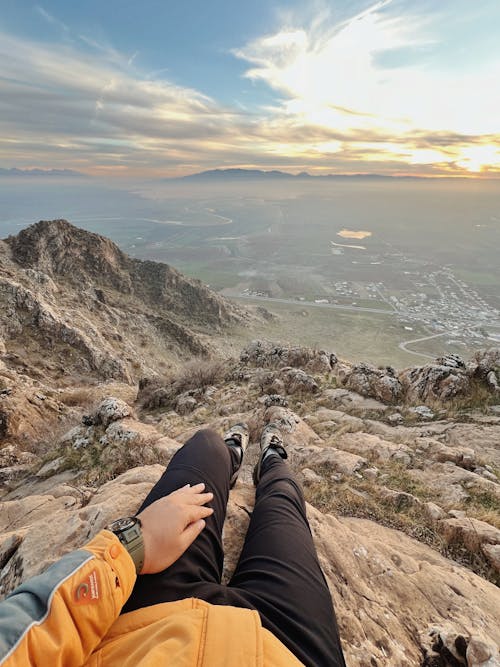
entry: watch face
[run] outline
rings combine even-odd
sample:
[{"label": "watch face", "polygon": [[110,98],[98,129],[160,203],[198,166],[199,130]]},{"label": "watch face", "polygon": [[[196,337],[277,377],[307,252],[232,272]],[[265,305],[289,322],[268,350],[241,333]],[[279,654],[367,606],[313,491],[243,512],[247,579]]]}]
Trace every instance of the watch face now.
[{"label": "watch face", "polygon": [[122,532],[132,527],[137,523],[137,519],[131,517],[122,518],[117,520],[110,524],[110,528],[113,532],[117,533],[118,532]]}]

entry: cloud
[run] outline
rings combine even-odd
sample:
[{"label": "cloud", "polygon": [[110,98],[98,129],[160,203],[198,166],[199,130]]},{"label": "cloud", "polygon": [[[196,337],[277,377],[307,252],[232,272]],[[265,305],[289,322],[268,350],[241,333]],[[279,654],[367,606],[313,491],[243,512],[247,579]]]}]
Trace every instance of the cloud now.
[{"label": "cloud", "polygon": [[244,45],[233,53],[247,64],[246,78],[270,88],[276,94],[273,103],[261,108],[237,103],[230,107],[192,88],[176,85],[164,77],[170,71],[141,72],[136,53],[127,54],[83,34],[76,34],[41,7],[36,8],[43,19],[64,31],[62,42],[44,44],[0,33],[0,138],[0,160],[7,166],[38,166],[71,167],[92,172],[120,170],[136,174],[172,174],[221,165],[275,167],[297,171],[456,174],[500,171],[500,137],[496,127],[500,105],[500,91],[497,86],[500,64],[493,60],[474,75],[428,67],[425,60],[398,56],[410,48],[412,55],[432,47],[434,38],[424,17],[401,12],[401,2],[385,0],[357,13],[355,17],[333,16],[331,10],[317,11],[313,20],[296,23],[289,13],[280,29]]},{"label": "cloud", "polygon": [[[109,159],[120,160],[133,169],[137,162],[143,169],[146,152],[152,169],[160,169],[163,163],[171,164],[171,155],[180,151],[179,142],[186,141],[191,148],[191,159],[202,151],[209,155],[212,150],[210,143],[224,142],[243,131],[248,123],[239,110],[228,109],[195,90],[162,80],[151,80],[137,73],[129,59],[112,49],[93,43],[92,47],[99,53],[83,53],[73,44],[58,44],[57,48],[2,34],[0,40],[0,131],[11,140],[0,148],[0,156],[7,164],[15,163],[22,145],[22,159],[26,160],[26,147],[30,142],[33,148],[30,163],[43,160],[45,155],[55,164],[55,155],[59,155],[61,164],[67,162],[69,153],[87,162],[89,169]],[[93,146],[94,153],[89,153],[88,146]],[[186,148],[184,158],[190,153]]]},{"label": "cloud", "polygon": [[[451,138],[451,155],[455,158],[456,138],[474,143],[482,136],[486,142],[498,131],[498,116],[500,109],[500,88],[494,83],[500,79],[500,57],[475,72],[429,67],[426,58],[401,58],[402,52],[411,50],[413,54],[425,53],[434,46],[435,37],[431,36],[429,18],[412,13],[397,14],[386,11],[391,2],[379,2],[352,18],[335,24],[330,14],[323,15],[323,23],[299,28],[286,27],[274,34],[261,37],[234,51],[234,55],[250,64],[244,76],[255,82],[263,82],[281,96],[281,101],[273,108],[274,122],[298,128],[311,126],[351,135],[351,140],[364,144],[363,135],[391,136],[391,144],[406,144],[403,151],[382,141],[380,148],[382,156],[391,150],[394,158],[411,162],[411,150],[421,151],[421,147],[413,144],[414,135],[441,138],[434,146],[434,154],[426,152],[430,162],[447,161],[445,135]],[[482,154],[500,167],[500,160],[495,149]],[[394,55],[390,68],[380,65],[384,53]],[[423,159],[423,153],[414,152],[414,161]],[[462,166],[466,168],[467,150]]]},{"label": "cloud", "polygon": [[39,5],[35,5],[35,11],[48,23],[60,29],[64,33],[69,33],[69,27],[64,23],[55,17],[42,7]]}]

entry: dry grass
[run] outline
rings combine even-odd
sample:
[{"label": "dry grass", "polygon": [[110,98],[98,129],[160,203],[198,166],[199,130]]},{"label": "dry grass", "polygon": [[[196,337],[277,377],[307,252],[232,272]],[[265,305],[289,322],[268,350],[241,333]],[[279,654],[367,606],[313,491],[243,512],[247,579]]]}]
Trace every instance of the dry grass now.
[{"label": "dry grass", "polygon": [[436,413],[445,410],[447,418],[453,418],[459,420],[469,420],[468,412],[472,410],[477,410],[487,414],[489,406],[495,404],[498,399],[494,393],[486,386],[485,382],[472,377],[470,389],[465,396],[457,396],[446,401],[430,400],[426,400],[425,404]]},{"label": "dry grass", "polygon": [[[177,397],[181,394],[188,391],[204,391],[207,387],[220,384],[230,376],[233,369],[231,363],[226,360],[216,359],[205,359],[197,358],[188,362],[178,369],[170,373],[161,379],[143,380],[140,385],[138,400],[144,409],[153,409],[159,407],[172,407]],[[161,392],[161,401],[158,400],[158,392]]]},{"label": "dry grass", "polygon": [[500,529],[500,501],[495,493],[486,489],[472,488],[467,488],[468,497],[464,502],[464,508],[467,512],[468,516],[484,521]]},{"label": "dry grass", "polygon": [[68,407],[91,407],[95,402],[95,389],[91,387],[84,387],[65,391],[60,397],[60,401]]},{"label": "dry grass", "polygon": [[[136,444],[132,447],[124,447],[123,444],[117,445],[102,446],[92,443],[78,451],[70,447],[60,448],[56,455],[64,457],[64,463],[60,470],[77,470],[79,474],[79,483],[96,486],[100,486],[106,482],[111,480],[130,469],[139,466],[151,465],[162,462],[161,455],[153,445],[148,443]],[[55,458],[55,453],[49,459]]]},{"label": "dry grass", "polygon": [[[443,555],[460,563],[495,584],[500,585],[500,580],[482,553],[471,553],[461,545],[446,543],[437,530],[436,525],[427,515],[421,503],[403,502],[395,504],[393,500],[384,497],[377,482],[350,477],[349,483],[331,481],[330,476],[332,471],[323,466],[315,470],[324,477],[324,481],[307,487],[305,491],[306,500],[323,512],[329,512],[342,516],[363,518],[403,532],[413,538],[428,545]],[[389,477],[384,482],[388,488],[409,493],[424,501],[432,497],[431,491],[411,478],[401,466],[392,466],[392,471],[388,470]]]}]

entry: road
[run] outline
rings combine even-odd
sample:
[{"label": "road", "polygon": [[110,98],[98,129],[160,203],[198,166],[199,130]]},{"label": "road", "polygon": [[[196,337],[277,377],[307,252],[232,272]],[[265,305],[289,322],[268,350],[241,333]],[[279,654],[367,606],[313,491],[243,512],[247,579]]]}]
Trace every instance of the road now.
[{"label": "road", "polygon": [[447,335],[450,335],[449,332],[441,332],[443,333],[434,334],[427,336],[399,343],[398,347],[402,350],[410,354],[434,360],[435,358],[435,354],[434,356],[419,352],[417,352],[407,349],[406,345],[422,342],[431,339]]},{"label": "road", "polygon": [[380,314],[391,315],[397,312],[394,310],[385,310],[377,308],[373,308],[357,306],[326,303],[319,303],[308,301],[300,301],[292,299],[288,299],[269,297],[250,296],[244,295],[240,295],[237,297],[227,297],[230,298],[237,298],[270,302],[289,304],[297,306],[318,307],[334,309],[339,309],[352,311],[376,313]]}]

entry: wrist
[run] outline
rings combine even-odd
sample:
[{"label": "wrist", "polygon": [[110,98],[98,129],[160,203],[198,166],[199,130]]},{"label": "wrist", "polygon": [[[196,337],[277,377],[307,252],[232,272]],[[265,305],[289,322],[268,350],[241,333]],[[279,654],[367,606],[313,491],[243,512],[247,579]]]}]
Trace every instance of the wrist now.
[{"label": "wrist", "polygon": [[112,522],[107,528],[116,535],[131,557],[134,563],[137,574],[140,574],[144,566],[144,540],[141,521],[138,517],[125,517]]}]

